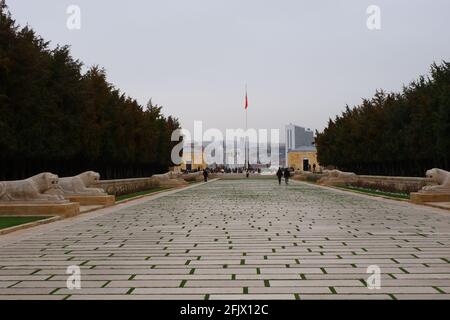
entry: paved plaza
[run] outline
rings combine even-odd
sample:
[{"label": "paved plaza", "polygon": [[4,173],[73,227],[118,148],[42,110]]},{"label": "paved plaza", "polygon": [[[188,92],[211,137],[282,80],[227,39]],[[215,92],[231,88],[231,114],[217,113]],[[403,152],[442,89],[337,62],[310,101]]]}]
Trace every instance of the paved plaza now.
[{"label": "paved plaza", "polygon": [[[329,189],[298,182],[279,186],[275,180],[220,180],[160,194],[84,215],[0,237],[0,299],[270,299],[450,299],[450,212],[438,209]],[[68,290],[66,268],[72,265],[81,266],[81,290]],[[371,290],[365,285],[369,275],[366,268],[376,264],[381,270],[381,288]]]}]

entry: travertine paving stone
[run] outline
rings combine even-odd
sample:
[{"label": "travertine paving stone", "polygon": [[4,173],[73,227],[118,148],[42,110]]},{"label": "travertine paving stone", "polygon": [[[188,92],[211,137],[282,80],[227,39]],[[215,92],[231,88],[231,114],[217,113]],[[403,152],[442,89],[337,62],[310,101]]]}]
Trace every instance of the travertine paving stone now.
[{"label": "travertine paving stone", "polygon": [[[353,194],[294,182],[287,186],[279,186],[275,180],[231,180],[197,185],[184,190],[138,200],[129,204],[82,216],[0,238],[0,299],[276,299],[450,299],[450,215],[438,209]],[[81,267],[81,290],[71,290],[66,287],[67,267],[73,265]],[[367,288],[367,266],[376,265],[381,268],[381,290]]]}]

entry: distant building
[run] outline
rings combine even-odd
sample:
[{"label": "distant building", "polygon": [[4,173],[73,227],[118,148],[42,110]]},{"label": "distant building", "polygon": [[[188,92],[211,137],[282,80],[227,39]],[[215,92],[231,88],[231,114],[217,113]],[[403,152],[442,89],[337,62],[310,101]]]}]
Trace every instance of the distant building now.
[{"label": "distant building", "polygon": [[286,151],[293,150],[300,147],[309,146],[307,147],[314,145],[314,135],[312,129],[306,129],[296,125],[290,124],[286,126]]},{"label": "distant building", "polygon": [[[186,171],[195,171],[207,168],[213,169],[218,167],[222,167],[231,169],[242,168],[245,164],[245,147],[244,140],[236,141],[218,141],[216,145],[210,145],[212,141],[204,141],[202,146],[199,142],[186,143],[183,147],[183,153],[179,170]],[[284,143],[270,144],[252,142],[248,144],[249,163],[252,168],[263,168],[273,166],[285,166],[286,160],[286,148]],[[216,153],[218,157],[217,162],[210,163],[216,159]],[[275,153],[272,158],[272,148],[276,148],[273,151]],[[269,157],[269,164],[267,162]]]},{"label": "distant building", "polygon": [[289,151],[288,156],[288,165],[296,170],[307,171],[313,171],[315,165],[316,170],[319,171],[319,164],[317,160],[317,152],[315,146],[307,147],[300,147],[294,150]]},{"label": "distant building", "polygon": [[287,154],[286,149],[286,144],[282,143],[280,143],[279,146],[279,166],[284,167],[286,166],[287,162],[287,157],[286,159]]},{"label": "distant building", "polygon": [[286,166],[294,168],[297,170],[309,171],[310,167],[312,171],[314,163],[318,169],[317,156],[317,152],[314,143],[314,135],[311,129],[306,129],[296,125],[290,124],[286,126],[286,145],[285,149],[286,157]]},{"label": "distant building", "polygon": [[195,171],[202,170],[208,167],[207,163],[205,162],[204,147],[196,143],[192,143],[184,146],[183,149],[183,153],[182,160],[180,166],[181,170],[186,171]]}]

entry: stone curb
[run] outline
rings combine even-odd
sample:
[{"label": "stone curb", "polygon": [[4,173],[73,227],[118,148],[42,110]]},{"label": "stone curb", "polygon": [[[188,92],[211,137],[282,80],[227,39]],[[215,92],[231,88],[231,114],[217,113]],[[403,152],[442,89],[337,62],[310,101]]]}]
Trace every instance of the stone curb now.
[{"label": "stone curb", "polygon": [[115,205],[116,204],[120,204],[129,202],[135,200],[142,199],[142,198],[158,194],[165,192],[174,190],[175,189],[179,189],[184,187],[169,187],[169,188],[162,190],[146,194],[128,198],[122,200],[116,201]]},{"label": "stone curb", "polygon": [[428,202],[424,203],[419,203],[421,204],[413,203],[413,204],[436,208],[444,210],[450,211],[450,207],[442,206],[438,204],[441,202]]},{"label": "stone curb", "polygon": [[304,181],[298,180],[293,180],[294,182],[301,183],[306,183],[314,186],[332,189],[351,193],[354,193],[366,196],[382,198],[389,200],[393,200],[403,202],[409,203],[411,202],[407,199],[398,198],[394,197],[391,197],[383,195],[372,194],[357,190],[351,190],[343,188],[332,186],[325,185],[321,185],[311,182]]},{"label": "stone curb", "polygon": [[[140,199],[160,194],[167,192],[176,190],[185,189],[199,185],[204,184],[206,183],[201,181],[203,182],[197,182],[184,186],[170,187],[164,190],[162,190],[155,192],[130,198],[124,199],[125,200],[116,201],[116,204],[121,204]],[[220,179],[216,178],[208,181],[207,183],[212,182],[213,182]]]},{"label": "stone curb", "polygon": [[356,192],[349,190],[330,186],[318,185],[313,183],[295,180],[290,180],[295,183],[300,184],[304,184],[319,188],[336,191],[341,193],[350,194],[371,199],[388,202],[392,201],[406,206],[415,206],[413,207],[421,206],[430,209],[434,209],[436,213],[439,213],[447,215],[450,210],[446,208],[434,206],[427,204],[419,204],[413,203],[405,199],[392,198],[383,196],[373,195],[361,192]]}]

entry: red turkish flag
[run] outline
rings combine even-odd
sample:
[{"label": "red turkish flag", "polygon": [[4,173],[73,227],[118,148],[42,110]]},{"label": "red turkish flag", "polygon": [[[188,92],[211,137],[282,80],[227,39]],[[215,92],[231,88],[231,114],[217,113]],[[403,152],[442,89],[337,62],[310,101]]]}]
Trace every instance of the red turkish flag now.
[{"label": "red turkish flag", "polygon": [[245,109],[249,108],[248,107],[248,98],[247,93],[246,91],[245,102]]}]

